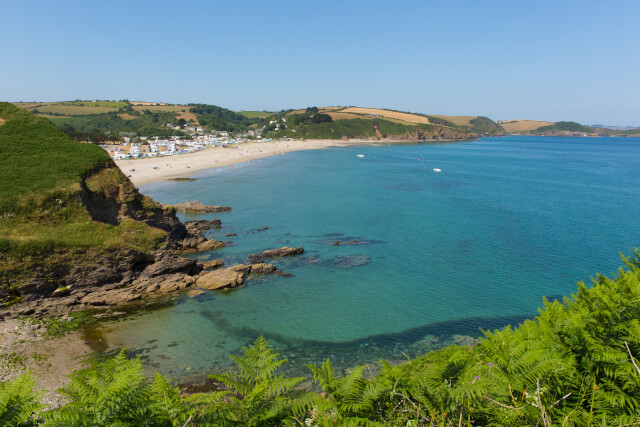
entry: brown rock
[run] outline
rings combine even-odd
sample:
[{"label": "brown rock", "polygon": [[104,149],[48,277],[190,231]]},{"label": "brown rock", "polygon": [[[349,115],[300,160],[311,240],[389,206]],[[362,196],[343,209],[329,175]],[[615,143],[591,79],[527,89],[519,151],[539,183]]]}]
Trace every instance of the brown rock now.
[{"label": "brown rock", "polygon": [[276,272],[277,268],[274,265],[265,263],[261,263],[257,264],[253,264],[251,267],[251,273],[254,274],[270,274]]},{"label": "brown rock", "polygon": [[155,262],[143,270],[142,274],[140,276],[142,279],[155,277],[174,273],[195,274],[200,272],[201,268],[197,261],[174,255],[167,252],[161,252],[156,257]]},{"label": "brown rock", "polygon": [[226,246],[224,242],[219,241],[215,240],[208,240],[202,236],[198,236],[201,238],[193,237],[186,239],[181,242],[182,248],[181,253],[188,253],[204,251],[220,249]]},{"label": "brown rock", "polygon": [[196,285],[204,289],[215,290],[215,289],[234,288],[243,285],[243,275],[235,271],[227,269],[222,269],[203,273],[197,278]]},{"label": "brown rock", "polygon": [[197,245],[197,250],[199,251],[216,250],[225,247],[225,243],[220,241],[214,240],[207,240]]},{"label": "brown rock", "polygon": [[82,298],[81,303],[87,305],[98,306],[121,305],[140,299],[142,295],[138,293],[135,293],[128,289],[117,289],[105,292],[97,291],[99,292],[93,292]]},{"label": "brown rock", "polygon": [[[216,206],[205,205],[200,202],[196,200],[194,201],[188,201],[180,204],[176,204],[172,205],[175,210],[183,212],[200,213],[221,212],[230,211],[233,209],[230,207]],[[168,205],[162,205],[165,206],[170,206]]]},{"label": "brown rock", "polygon": [[253,254],[249,256],[249,260],[253,263],[260,263],[263,259],[268,258],[287,256],[302,254],[304,251],[303,247],[294,248],[290,247],[281,247],[283,248],[267,250],[259,254]]},{"label": "brown rock", "polygon": [[212,259],[214,260],[207,261],[202,263],[204,269],[209,270],[213,270],[218,268],[224,266],[224,262],[220,259]]},{"label": "brown rock", "polygon": [[220,219],[206,220],[200,220],[194,220],[185,222],[185,226],[189,234],[193,234],[195,235],[211,228],[221,228],[221,223]]},{"label": "brown rock", "polygon": [[252,265],[238,264],[240,265],[235,265],[227,268],[227,270],[234,271],[239,273],[243,275],[243,277],[252,272]]}]

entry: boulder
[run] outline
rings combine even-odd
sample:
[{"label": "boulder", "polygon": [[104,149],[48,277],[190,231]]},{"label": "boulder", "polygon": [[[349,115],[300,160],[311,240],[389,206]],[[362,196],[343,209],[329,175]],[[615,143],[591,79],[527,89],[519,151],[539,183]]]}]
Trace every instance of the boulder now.
[{"label": "boulder", "polygon": [[225,243],[220,241],[214,240],[206,240],[206,241],[199,243],[196,248],[198,251],[202,251],[215,250],[225,247]]},{"label": "boulder", "polygon": [[223,260],[219,259],[212,259],[214,260],[207,261],[202,263],[203,266],[205,270],[213,270],[221,267],[225,265],[224,264]]},{"label": "boulder", "polygon": [[202,288],[211,290],[229,288],[235,288],[240,286],[244,283],[243,274],[229,269],[223,269],[202,273],[196,280],[196,285]]},{"label": "boulder", "polygon": [[302,254],[304,251],[303,247],[294,248],[292,247],[281,247],[283,248],[267,250],[259,254],[251,254],[248,259],[253,263],[260,263],[263,259],[268,258],[288,256]]},{"label": "boulder", "polygon": [[196,281],[193,277],[189,275],[181,273],[176,273],[172,274],[168,274],[156,277],[141,279],[135,282],[131,288],[131,292],[144,294],[155,293],[167,293],[184,289],[192,285]]},{"label": "boulder", "polygon": [[161,252],[156,257],[155,262],[143,270],[140,276],[141,279],[150,278],[168,274],[178,273],[191,274],[198,274],[201,270],[201,266],[197,261],[174,255],[167,252]]},{"label": "boulder", "polygon": [[105,292],[99,291],[90,293],[81,299],[81,303],[90,306],[100,306],[123,305],[142,298],[142,294],[138,293],[135,293],[128,289],[117,289]]},{"label": "boulder", "polygon": [[237,272],[245,276],[251,272],[252,272],[252,265],[240,264],[239,265],[235,265],[227,268],[227,270]]},{"label": "boulder", "polygon": [[276,272],[277,268],[274,265],[265,263],[258,263],[260,264],[255,264],[251,265],[251,274],[270,274]]},{"label": "boulder", "polygon": [[192,236],[187,238],[180,242],[181,248],[180,253],[188,253],[220,249],[226,246],[224,242],[219,241],[215,240],[207,240],[204,236]]}]

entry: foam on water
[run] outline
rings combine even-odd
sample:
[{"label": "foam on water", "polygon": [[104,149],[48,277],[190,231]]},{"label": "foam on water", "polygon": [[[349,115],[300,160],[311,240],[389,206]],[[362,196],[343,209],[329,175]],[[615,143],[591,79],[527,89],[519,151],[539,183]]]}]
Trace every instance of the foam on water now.
[{"label": "foam on water", "polygon": [[[177,377],[218,370],[229,363],[228,356],[262,334],[291,360],[294,372],[304,363],[321,361],[328,356],[342,368],[382,358],[401,359],[453,342],[469,343],[480,334],[479,328],[498,328],[534,315],[544,296],[551,298],[571,294],[577,280],[587,280],[597,272],[608,274],[620,265],[618,253],[640,244],[640,220],[636,213],[640,200],[640,138],[551,138],[511,136],[467,143],[356,147],[297,152],[200,174],[197,181],[154,184],[141,189],[163,204],[197,199],[204,203],[233,206],[233,212],[196,217],[222,219],[223,229],[207,232],[214,239],[233,241],[233,245],[215,252],[196,255],[201,259],[223,258],[227,263],[244,262],[250,253],[287,245],[304,246],[306,254],[273,262],[294,277],[268,277],[249,282],[245,288],[228,292],[213,292],[196,298],[178,297],[173,305],[98,326],[111,350],[126,347],[144,356],[149,368]],[[335,240],[365,242],[358,245],[332,245]]]}]

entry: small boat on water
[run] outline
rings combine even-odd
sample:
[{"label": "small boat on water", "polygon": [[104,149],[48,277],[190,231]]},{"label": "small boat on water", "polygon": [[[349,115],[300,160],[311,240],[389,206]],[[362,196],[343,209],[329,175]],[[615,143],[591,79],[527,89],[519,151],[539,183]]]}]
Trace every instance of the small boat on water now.
[{"label": "small boat on water", "polygon": [[437,168],[434,168],[433,171],[436,172],[441,172],[441,169]]},{"label": "small boat on water", "polygon": [[357,154],[356,156],[360,158],[364,158],[366,156],[363,154]]}]

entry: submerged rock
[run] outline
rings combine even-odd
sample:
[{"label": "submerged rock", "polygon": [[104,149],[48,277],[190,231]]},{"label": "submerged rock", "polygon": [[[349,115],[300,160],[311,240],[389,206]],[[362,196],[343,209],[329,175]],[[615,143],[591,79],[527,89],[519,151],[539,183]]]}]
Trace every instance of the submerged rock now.
[{"label": "submerged rock", "polygon": [[343,256],[338,256],[323,260],[318,264],[327,267],[337,267],[343,269],[350,269],[356,267],[362,266],[367,264],[371,261],[368,256],[358,255],[347,255]]}]

